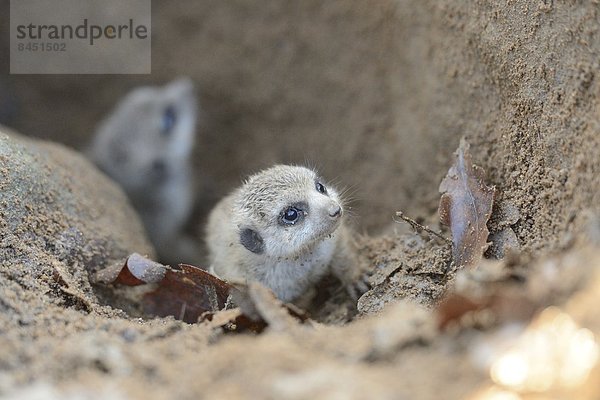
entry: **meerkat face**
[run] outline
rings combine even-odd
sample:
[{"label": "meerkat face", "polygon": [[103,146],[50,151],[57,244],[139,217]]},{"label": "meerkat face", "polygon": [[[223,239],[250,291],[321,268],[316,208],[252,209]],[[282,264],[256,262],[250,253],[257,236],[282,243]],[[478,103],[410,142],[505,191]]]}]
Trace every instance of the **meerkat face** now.
[{"label": "meerkat face", "polygon": [[187,162],[194,142],[197,106],[192,82],[188,79],[179,79],[161,88],[149,87],[141,87],[128,94],[117,106],[115,110],[102,124],[97,134],[92,151],[94,157],[105,171],[127,188],[142,188],[165,179],[180,165]]},{"label": "meerkat face", "polygon": [[343,214],[343,208],[337,192],[332,188],[327,186],[313,171],[303,167],[289,166],[275,166],[250,178],[240,191],[237,205],[241,211],[237,224],[240,229],[240,243],[251,252],[279,258],[292,257],[308,249],[317,242],[334,233],[341,221]]}]

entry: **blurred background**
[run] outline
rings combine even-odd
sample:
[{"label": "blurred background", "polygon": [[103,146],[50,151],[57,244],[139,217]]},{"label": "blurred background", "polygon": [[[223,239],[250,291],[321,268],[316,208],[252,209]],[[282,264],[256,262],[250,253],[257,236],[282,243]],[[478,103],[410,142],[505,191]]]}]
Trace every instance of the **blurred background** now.
[{"label": "blurred background", "polygon": [[[352,188],[360,229],[373,232],[390,224],[396,208],[431,212],[436,207],[437,181],[443,174],[460,133],[455,127],[442,133],[428,116],[440,111],[421,107],[423,101],[435,101],[437,84],[430,82],[428,66],[431,56],[423,42],[424,15],[409,9],[404,10],[391,1],[280,1],[252,2],[232,0],[152,2],[152,75],[8,75],[8,0],[2,0],[0,100],[2,122],[27,135],[54,140],[79,149],[89,142],[96,125],[129,90],[140,85],[165,83],[179,76],[191,76],[198,90],[201,112],[194,162],[200,192],[194,218],[201,221],[212,205],[248,175],[274,163],[307,163],[319,169],[323,176],[340,186]],[[457,140],[442,151],[446,135]]]}]

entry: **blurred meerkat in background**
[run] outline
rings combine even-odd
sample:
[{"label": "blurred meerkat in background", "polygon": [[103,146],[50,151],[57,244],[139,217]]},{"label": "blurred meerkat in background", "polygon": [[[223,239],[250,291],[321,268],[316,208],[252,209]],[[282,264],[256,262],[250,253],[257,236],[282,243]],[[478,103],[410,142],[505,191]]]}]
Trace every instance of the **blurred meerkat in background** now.
[{"label": "blurred meerkat in background", "polygon": [[187,78],[181,78],[161,87],[140,86],[127,94],[98,126],[88,154],[98,167],[122,186],[142,219],[148,234],[162,261],[170,263],[185,262],[200,263],[196,241],[184,234],[183,229],[192,211],[194,195],[190,158],[195,139],[198,107],[193,82]]}]

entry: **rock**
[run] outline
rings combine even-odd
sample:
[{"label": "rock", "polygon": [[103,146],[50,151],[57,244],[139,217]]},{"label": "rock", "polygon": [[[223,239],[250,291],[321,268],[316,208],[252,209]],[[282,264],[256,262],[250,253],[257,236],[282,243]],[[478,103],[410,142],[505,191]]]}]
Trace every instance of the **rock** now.
[{"label": "rock", "polygon": [[120,189],[79,154],[58,144],[25,138],[0,126],[0,252],[0,314],[6,311],[14,316],[35,315],[49,304],[86,309],[94,308],[99,304],[88,279],[88,274],[114,262],[120,262],[133,251],[153,256],[154,252],[145,235],[140,221]]}]

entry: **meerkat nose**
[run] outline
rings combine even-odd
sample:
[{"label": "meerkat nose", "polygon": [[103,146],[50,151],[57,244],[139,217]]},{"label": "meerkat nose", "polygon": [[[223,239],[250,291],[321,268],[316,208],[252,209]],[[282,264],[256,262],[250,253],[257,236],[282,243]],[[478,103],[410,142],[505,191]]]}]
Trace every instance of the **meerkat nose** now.
[{"label": "meerkat nose", "polygon": [[329,209],[329,216],[333,218],[337,218],[341,216],[342,212],[342,210],[340,206],[339,205],[335,205]]}]

